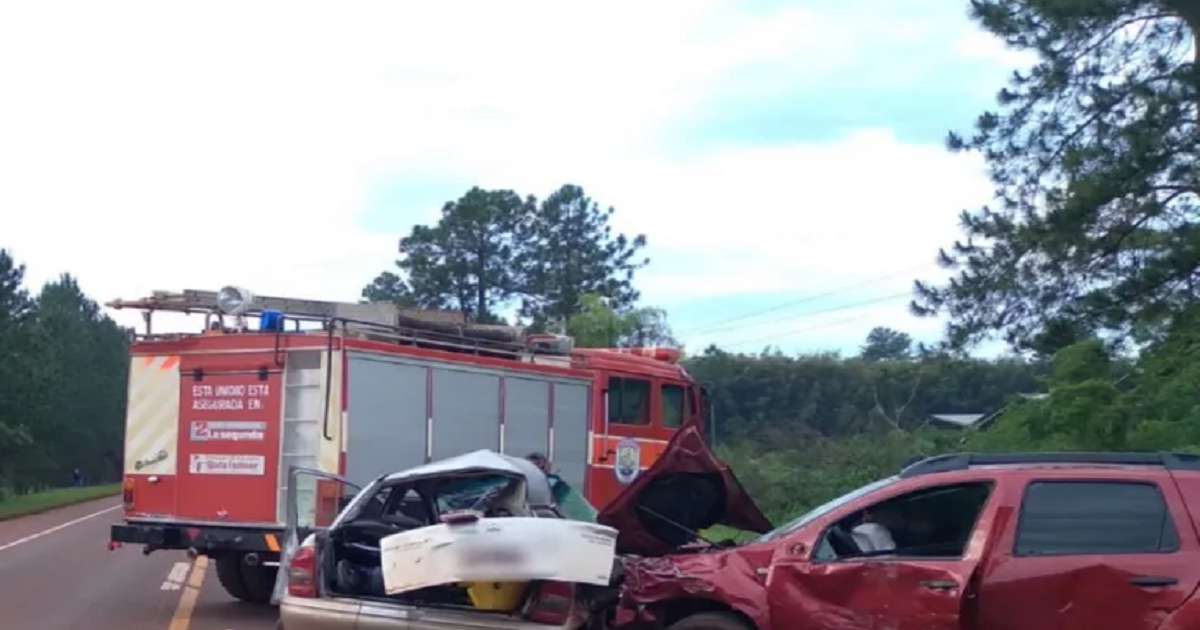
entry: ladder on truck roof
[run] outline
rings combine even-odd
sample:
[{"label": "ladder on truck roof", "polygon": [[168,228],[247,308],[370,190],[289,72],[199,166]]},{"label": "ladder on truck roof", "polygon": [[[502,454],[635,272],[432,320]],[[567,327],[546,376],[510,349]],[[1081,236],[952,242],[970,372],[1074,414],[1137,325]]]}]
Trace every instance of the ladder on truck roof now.
[{"label": "ladder on truck roof", "polygon": [[[537,354],[568,355],[574,350],[573,340],[563,335],[526,335],[524,327],[471,323],[463,313],[456,311],[402,307],[389,303],[353,303],[254,295],[238,315],[259,315],[267,311],[276,311],[298,323],[302,321],[319,322],[324,332],[331,333],[338,328],[345,335],[379,341],[478,354],[505,356]],[[152,333],[152,314],[157,311],[206,315],[206,328],[214,315],[224,328],[223,317],[230,315],[219,307],[218,292],[188,289],[181,292],[154,291],[150,297],[133,300],[113,300],[105,304],[110,308],[142,310],[146,326],[145,337],[164,337]]]}]

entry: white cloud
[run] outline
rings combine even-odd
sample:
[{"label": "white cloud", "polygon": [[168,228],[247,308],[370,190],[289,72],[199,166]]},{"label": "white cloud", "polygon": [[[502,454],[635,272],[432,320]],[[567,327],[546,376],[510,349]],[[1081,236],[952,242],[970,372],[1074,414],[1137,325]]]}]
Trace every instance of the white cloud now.
[{"label": "white cloud", "polygon": [[846,42],[885,45],[886,37],[911,38],[914,31],[801,8],[751,16],[737,0],[666,0],[577,4],[547,1],[399,3],[213,2],[201,4],[114,2],[8,2],[0,7],[0,211],[4,241],[28,266],[35,283],[69,270],[98,298],[137,297],[153,289],[212,288],[233,281],[265,294],[353,300],[362,284],[393,260],[396,234],[371,233],[362,222],[369,186],[390,175],[452,177],[541,194],[566,181],[582,183],[601,202],[617,206],[619,228],[648,233],[655,259],[691,260],[711,274],[646,273],[644,285],[649,299],[671,302],[700,294],[799,289],[831,285],[924,263],[956,236],[955,214],[988,192],[976,163],[933,146],[904,145],[885,130],[864,130],[833,144],[725,150],[680,158],[666,156],[655,142],[656,131],[687,116],[739,71],[784,63],[787,82],[819,78],[875,52]]},{"label": "white cloud", "polygon": [[1002,40],[981,30],[973,30],[962,33],[956,40],[954,53],[967,59],[977,59],[1016,69],[1023,69],[1028,67],[1036,61],[1036,54],[1008,47]]}]

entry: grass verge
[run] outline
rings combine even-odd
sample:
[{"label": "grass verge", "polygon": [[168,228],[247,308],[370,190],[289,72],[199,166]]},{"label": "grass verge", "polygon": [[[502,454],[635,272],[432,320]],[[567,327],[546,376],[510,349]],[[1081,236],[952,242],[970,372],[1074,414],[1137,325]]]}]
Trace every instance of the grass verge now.
[{"label": "grass verge", "polygon": [[703,531],[701,535],[710,541],[717,542],[728,540],[739,542],[744,542],[758,535],[752,532],[748,532],[734,529],[720,525]]},{"label": "grass verge", "polygon": [[25,495],[12,496],[0,502],[0,521],[44,512],[62,507],[106,497],[118,495],[122,492],[122,484],[117,483],[105,485],[54,489]]}]

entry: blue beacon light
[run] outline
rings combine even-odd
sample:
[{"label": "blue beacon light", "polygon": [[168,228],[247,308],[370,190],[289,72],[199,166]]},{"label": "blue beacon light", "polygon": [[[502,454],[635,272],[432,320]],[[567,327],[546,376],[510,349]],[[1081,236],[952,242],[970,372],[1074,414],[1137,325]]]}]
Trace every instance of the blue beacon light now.
[{"label": "blue beacon light", "polygon": [[260,315],[260,331],[283,331],[285,318],[283,313],[278,310],[268,309],[262,311]]}]

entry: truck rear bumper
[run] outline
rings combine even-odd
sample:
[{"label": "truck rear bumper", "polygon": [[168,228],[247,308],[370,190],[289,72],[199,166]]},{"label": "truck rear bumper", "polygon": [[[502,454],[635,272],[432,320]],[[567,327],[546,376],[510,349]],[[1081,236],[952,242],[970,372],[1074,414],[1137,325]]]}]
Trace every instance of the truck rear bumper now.
[{"label": "truck rear bumper", "polygon": [[110,539],[113,543],[145,545],[147,553],[156,550],[184,550],[193,549],[202,555],[214,555],[231,552],[242,553],[257,553],[272,557],[278,555],[283,538],[283,531],[227,527],[180,525],[161,523],[150,524],[142,523],[120,523],[111,526]]}]

